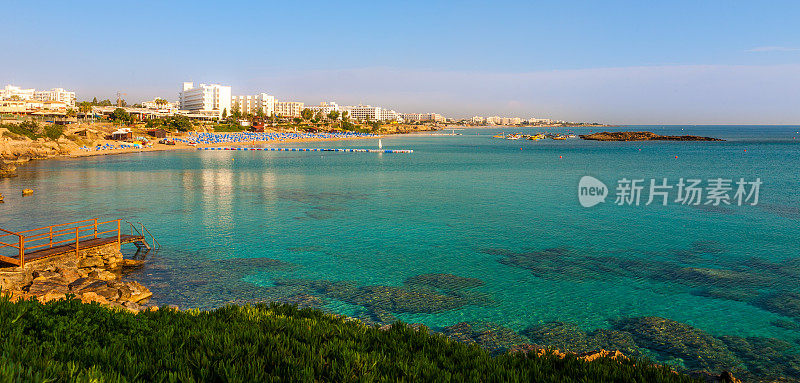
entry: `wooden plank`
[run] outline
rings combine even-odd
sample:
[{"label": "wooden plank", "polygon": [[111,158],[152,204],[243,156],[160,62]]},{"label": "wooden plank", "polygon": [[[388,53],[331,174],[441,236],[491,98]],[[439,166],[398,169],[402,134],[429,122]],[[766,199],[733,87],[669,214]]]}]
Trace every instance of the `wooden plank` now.
[{"label": "wooden plank", "polygon": [[10,263],[11,264],[19,266],[20,265],[20,261],[17,259],[4,256],[0,255],[0,262]]}]

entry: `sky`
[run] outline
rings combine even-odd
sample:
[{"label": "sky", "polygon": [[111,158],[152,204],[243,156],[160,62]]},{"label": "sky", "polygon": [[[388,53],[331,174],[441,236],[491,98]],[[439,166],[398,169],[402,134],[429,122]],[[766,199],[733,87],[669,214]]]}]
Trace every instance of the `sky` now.
[{"label": "sky", "polygon": [[532,117],[618,124],[800,124],[800,1],[675,0],[671,1],[411,1],[394,2],[372,1],[234,1],[74,1],[0,0],[0,35],[4,36],[0,56],[0,86],[11,84],[27,88],[63,87],[76,91],[79,100],[115,98],[118,91],[131,103],[160,97],[175,101],[184,81],[231,85],[235,96],[266,92],[280,99],[315,104],[333,100],[342,105],[371,104],[406,113],[434,112],[457,118],[481,115]]}]

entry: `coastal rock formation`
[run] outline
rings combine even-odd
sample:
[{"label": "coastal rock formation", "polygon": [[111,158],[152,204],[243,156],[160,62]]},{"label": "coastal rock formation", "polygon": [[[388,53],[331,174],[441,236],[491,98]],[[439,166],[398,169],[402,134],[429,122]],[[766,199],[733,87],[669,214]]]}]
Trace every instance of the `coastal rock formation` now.
[{"label": "coastal rock formation", "polygon": [[599,329],[586,333],[575,324],[560,322],[551,322],[529,327],[521,332],[534,343],[563,351],[578,353],[586,353],[601,349],[608,350],[617,350],[629,356],[640,356],[642,353],[631,334],[613,329]]},{"label": "coastal rock formation", "polygon": [[363,307],[373,314],[373,317],[381,316],[392,318],[382,312],[391,313],[435,313],[457,309],[469,305],[484,305],[490,302],[489,297],[485,294],[477,292],[456,290],[440,290],[423,285],[401,286],[385,286],[381,285],[359,286],[355,283],[344,281],[310,280],[295,279],[274,282],[277,286],[284,289],[288,287],[303,289],[312,294],[320,294],[325,297],[342,301]]},{"label": "coastal rock formation", "polygon": [[580,135],[580,138],[585,140],[608,141],[693,141],[723,141],[725,140],[714,138],[689,135],[679,136],[675,136],[659,135],[652,132],[642,131],[634,132],[627,131],[623,132],[601,132],[585,135]]},{"label": "coastal rock formation", "polygon": [[530,340],[510,329],[494,323],[472,322],[462,322],[443,328],[443,333],[450,338],[461,342],[477,344],[495,353],[500,353],[522,347],[530,342]]},{"label": "coastal rock formation", "polygon": [[481,280],[476,278],[471,278],[463,277],[451,274],[439,273],[434,274],[425,274],[419,275],[409,278],[405,281],[405,285],[424,285],[439,289],[450,290],[457,290],[481,286],[485,283]]},{"label": "coastal rock formation", "polygon": [[769,311],[799,320],[800,320],[800,293],[791,291],[780,291],[782,292],[769,293],[757,299],[755,305]]},{"label": "coastal rock formation", "polygon": [[692,326],[665,318],[655,317],[637,317],[622,319],[614,322],[614,328],[631,334],[637,345],[653,350],[671,357],[681,359],[687,368],[691,370],[701,370],[716,371],[727,370],[738,366],[742,363],[728,348],[724,342]]},{"label": "coastal rock formation", "polygon": [[60,299],[66,299],[71,296],[84,302],[95,302],[105,305],[133,311],[138,311],[146,300],[152,296],[150,290],[137,282],[121,279],[122,255],[116,243],[83,250],[77,256],[74,252],[26,263],[25,267],[12,267],[0,268],[0,290],[14,299],[24,299],[35,298],[43,302]]},{"label": "coastal rock formation", "polygon": [[16,171],[16,167],[14,164],[10,163],[6,163],[4,160],[0,159],[0,178],[11,177],[17,176]]}]

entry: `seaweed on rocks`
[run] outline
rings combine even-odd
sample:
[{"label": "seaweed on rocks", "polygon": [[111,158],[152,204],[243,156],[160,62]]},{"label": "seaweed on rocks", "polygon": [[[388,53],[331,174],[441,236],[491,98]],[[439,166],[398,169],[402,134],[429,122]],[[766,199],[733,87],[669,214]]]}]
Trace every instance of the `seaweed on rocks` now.
[{"label": "seaweed on rocks", "polygon": [[772,312],[799,320],[800,320],[800,293],[792,291],[779,291],[781,292],[768,293],[758,298],[754,304],[759,307]]},{"label": "seaweed on rocks", "polygon": [[550,322],[542,324],[534,325],[522,331],[522,334],[527,336],[534,343],[564,352],[573,352],[577,353],[589,351],[596,349],[595,345],[591,343],[586,333],[575,324],[563,322]]},{"label": "seaweed on rocks", "polygon": [[485,348],[494,353],[502,353],[506,352],[515,346],[529,344],[530,340],[511,329],[491,322],[461,322],[454,325],[443,328],[443,333],[450,338],[461,342],[477,344]]},{"label": "seaweed on rocks", "polygon": [[424,285],[439,289],[450,290],[457,290],[481,286],[485,284],[481,279],[464,277],[451,274],[441,273],[436,273],[434,274],[425,274],[419,275],[406,279],[405,284],[410,286],[417,285]]},{"label": "seaweed on rocks", "polygon": [[741,366],[741,362],[728,348],[724,342],[701,330],[684,323],[660,317],[635,317],[617,320],[612,322],[614,329],[630,333],[638,346],[655,351],[664,356],[677,358],[683,361],[685,367],[691,370],[703,370],[715,372]]},{"label": "seaweed on rocks", "polygon": [[550,322],[532,326],[522,331],[531,341],[544,347],[564,352],[583,353],[601,350],[618,351],[629,357],[637,357],[643,354],[631,334],[613,329],[597,329],[590,332],[584,332],[577,324],[561,322]]},{"label": "seaweed on rocks", "polygon": [[774,338],[758,337],[749,337],[745,338],[734,336],[720,336],[719,339],[745,363],[750,380],[776,380],[788,377],[794,380],[800,379],[800,355],[793,350],[794,346],[788,342]]},{"label": "seaweed on rocks", "polygon": [[358,286],[355,282],[319,280],[298,280],[278,281],[276,284],[282,286],[291,285],[302,286],[327,297],[363,307],[371,310],[378,309],[393,313],[434,313],[458,309],[468,305],[485,305],[491,302],[489,296],[480,292],[439,290],[423,285],[401,286],[388,286],[380,285]]}]

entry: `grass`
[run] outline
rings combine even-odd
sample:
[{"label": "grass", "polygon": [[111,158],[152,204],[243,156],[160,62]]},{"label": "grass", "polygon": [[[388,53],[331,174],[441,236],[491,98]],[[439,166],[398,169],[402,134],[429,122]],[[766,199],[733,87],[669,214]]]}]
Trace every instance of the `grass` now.
[{"label": "grass", "polygon": [[285,305],[226,306],[212,311],[180,311],[165,309],[134,314],[76,301],[59,301],[42,304],[35,301],[12,302],[2,297],[0,305],[0,382],[35,381],[94,381],[101,382],[150,381],[190,382],[201,381],[436,381],[634,382],[690,382],[690,378],[644,362],[619,362],[603,359],[587,363],[572,357],[527,357],[517,354],[493,356],[477,346],[460,343],[400,324],[385,332],[354,321],[347,321],[313,309],[300,309]]}]

